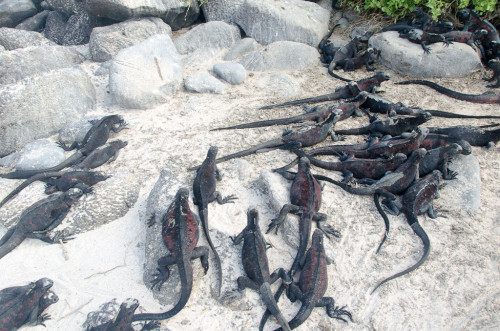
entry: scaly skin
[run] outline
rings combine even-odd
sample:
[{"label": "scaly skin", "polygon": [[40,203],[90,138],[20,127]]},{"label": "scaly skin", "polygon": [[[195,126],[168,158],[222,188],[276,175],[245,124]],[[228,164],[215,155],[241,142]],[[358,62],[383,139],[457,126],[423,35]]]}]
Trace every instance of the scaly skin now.
[{"label": "scaly skin", "polygon": [[25,181],[5,197],[0,203],[0,207],[1,207],[25,188],[35,181],[40,180],[47,182],[45,193],[48,194],[54,193],[60,191],[64,192],[74,187],[79,188],[84,193],[90,193],[93,185],[110,177],[97,172],[83,171],[68,171],[66,172],[44,172],[31,177]]},{"label": "scaly skin", "polygon": [[348,59],[356,57],[357,53],[357,49],[360,42],[359,37],[355,37],[350,41],[339,49],[335,54],[332,60],[329,64],[328,69],[329,74],[336,78],[336,74],[332,71],[337,68],[339,62]]},{"label": "scaly skin", "polygon": [[430,81],[424,80],[410,80],[394,83],[400,85],[405,85],[414,84],[427,86],[445,95],[459,100],[466,101],[474,103],[487,104],[500,104],[500,94],[486,93],[478,95],[470,94],[465,94],[457,92]]},{"label": "scaly skin", "polygon": [[485,80],[489,82],[496,80],[496,83],[488,84],[487,87],[492,88],[499,88],[500,86],[500,60],[498,59],[492,59],[488,61],[488,68],[492,70],[493,70],[493,74],[491,78],[482,78]]},{"label": "scaly skin", "polygon": [[386,81],[390,79],[389,75],[382,72],[377,72],[375,75],[369,78],[362,79],[356,82],[351,82],[346,86],[337,88],[333,93],[328,94],[315,97],[291,101],[279,104],[274,105],[270,105],[259,108],[262,109],[270,109],[278,107],[296,105],[307,103],[315,103],[327,101],[332,101],[342,99],[347,99],[352,98],[356,96],[362,91],[375,92],[376,88],[380,86],[382,82]]},{"label": "scaly skin", "polygon": [[47,169],[28,171],[15,171],[11,173],[4,174],[0,174],[0,177],[12,179],[26,179],[42,172],[52,172],[59,171],[74,164],[89,154],[97,148],[105,144],[109,137],[111,131],[116,133],[126,128],[126,123],[120,115],[110,115],[103,118],[95,123],[87,133],[82,143],[81,144],[73,143],[70,147],[66,147],[64,144],[60,144],[62,148],[68,151],[77,147],[79,150],[70,156],[64,161],[58,165]]},{"label": "scaly skin", "polygon": [[[16,293],[16,294],[6,306],[4,305],[0,306],[0,331],[9,331],[16,330],[24,325],[30,325],[43,324],[44,320],[51,318],[47,315],[42,315],[43,310],[40,309],[40,300],[48,291],[52,287],[53,283],[50,279],[42,278],[29,285],[27,290]],[[45,298],[42,302],[42,306],[46,306]]]},{"label": "scaly skin", "polygon": [[398,167],[407,160],[407,156],[402,153],[398,153],[390,158],[365,159],[351,158],[338,162],[328,162],[317,159],[300,150],[293,151],[300,157],[307,157],[312,165],[328,170],[339,171],[343,173],[344,177],[343,182],[348,182],[352,177],[360,179],[362,178],[379,179],[383,177],[387,171],[392,171]]},{"label": "scaly skin", "polygon": [[[287,290],[287,294],[290,300],[294,302],[298,299],[303,303],[294,318],[289,323],[290,328],[293,329],[305,322],[315,307],[325,307],[329,317],[338,319],[347,323],[347,318],[352,321],[352,316],[350,312],[344,309],[346,307],[336,307],[333,298],[324,296],[328,286],[327,263],[323,242],[323,235],[321,231],[316,229],[312,237],[312,243],[305,257],[301,274],[297,284],[291,284]],[[266,319],[261,319],[261,330],[265,326]],[[281,328],[276,330],[282,330]]]},{"label": "scaly skin", "polygon": [[481,19],[477,13],[473,10],[467,8],[463,8],[458,13],[458,17],[465,20],[464,31],[474,31],[482,29],[487,31],[488,33],[483,43],[486,47],[491,41],[500,42],[500,37],[498,32],[492,24],[486,20]]},{"label": "scaly skin", "polygon": [[367,96],[367,92],[362,91],[359,95],[348,102],[337,106],[333,105],[328,105],[324,107],[318,106],[313,108],[305,114],[295,116],[287,118],[275,119],[246,123],[234,126],[212,129],[209,131],[214,131],[234,129],[256,128],[277,125],[285,125],[309,121],[314,121],[319,122],[323,121],[331,115],[335,110],[340,109],[342,113],[337,121],[341,121],[352,116],[355,112],[364,102]]},{"label": "scaly skin", "polygon": [[468,155],[472,153],[472,148],[470,143],[462,139],[440,134],[428,134],[422,142],[421,141],[420,147],[429,150],[455,143],[459,145],[462,149],[461,154],[464,155]]},{"label": "scaly skin", "polygon": [[[135,311],[139,306],[138,300],[129,298],[124,302],[120,306],[120,308],[118,313],[114,320],[109,321],[103,324],[93,327],[88,328],[87,331],[134,331],[134,328],[132,326],[132,321]],[[145,331],[147,330],[151,330],[160,326],[160,323],[156,322],[151,322],[145,324],[141,330]]]},{"label": "scaly skin", "polygon": [[410,117],[393,117],[378,119],[364,127],[342,130],[337,130],[335,131],[337,135],[357,135],[378,133],[384,135],[398,136],[405,132],[413,131],[420,125],[430,120],[433,116],[428,113],[424,112]]},{"label": "scaly skin", "polygon": [[46,234],[59,225],[68,213],[72,204],[73,204],[84,194],[78,189],[71,189],[63,193],[56,193],[34,204],[28,208],[21,214],[20,219],[16,225],[9,229],[5,235],[0,240],[0,259],[2,258],[24,241],[25,238],[34,238],[39,239],[48,243],[58,243],[60,238],[64,242],[71,239],[57,232],[53,239]]},{"label": "scaly skin", "polygon": [[277,319],[283,330],[290,330],[289,325],[279,309],[270,289],[270,285],[277,281],[280,277],[284,283],[288,285],[292,281],[281,267],[270,275],[269,268],[269,264],[266,252],[266,243],[258,225],[258,211],[254,209],[248,211],[247,220],[247,225],[240,234],[237,235],[233,240],[234,245],[238,245],[243,240],[244,242],[242,250],[242,261],[247,277],[240,276],[237,281],[239,290],[243,291],[248,288],[258,291],[268,310],[272,312],[273,316]]},{"label": "scaly skin", "polygon": [[[178,268],[181,284],[180,298],[176,305],[170,310],[162,313],[147,313],[134,315],[131,321],[148,320],[164,320],[172,317],[182,310],[189,298],[192,290],[193,278],[193,272],[191,262],[192,259],[200,258],[203,267],[206,273],[209,267],[208,260],[208,248],[204,246],[196,247],[199,237],[198,220],[189,207],[189,192],[187,188],[181,188],[177,193],[175,198],[162,219],[162,237],[165,245],[171,254],[158,259],[158,272],[153,283],[153,288],[156,284],[159,290],[162,285],[169,277],[170,273],[169,266],[175,264]],[[154,219],[149,223],[150,227],[154,223]]]},{"label": "scaly skin", "polygon": [[432,209],[431,201],[438,197],[438,193],[440,173],[437,169],[418,181],[407,190],[401,199],[402,207],[401,211],[406,215],[408,223],[416,234],[421,238],[424,247],[422,257],[412,266],[392,276],[385,279],[377,284],[372,293],[383,284],[391,280],[401,276],[407,274],[416,269],[424,263],[430,251],[430,241],[427,235],[418,222],[418,215],[426,213],[432,218],[436,218],[437,216],[436,212]]},{"label": "scaly skin", "polygon": [[500,129],[490,130],[485,130],[481,127],[467,126],[453,126],[455,127],[441,128],[436,128],[432,127],[428,128],[430,133],[445,135],[454,138],[458,139],[462,139],[468,142],[473,146],[486,146],[492,143],[497,143],[500,139]]},{"label": "scaly skin", "polygon": [[194,202],[198,207],[200,217],[203,229],[208,243],[214,255],[218,270],[218,283],[217,292],[220,297],[222,285],[222,267],[219,255],[215,249],[210,236],[208,222],[208,204],[211,202],[216,200],[219,204],[232,203],[234,202],[231,200],[238,199],[232,195],[231,195],[223,199],[221,195],[216,189],[216,181],[221,179],[220,173],[216,165],[216,159],[218,148],[212,145],[209,150],[206,158],[197,171],[193,186]]},{"label": "scaly skin", "polygon": [[436,34],[422,31],[413,29],[407,32],[409,33],[400,33],[399,37],[407,39],[411,42],[418,44],[420,44],[425,53],[429,54],[431,49],[426,46],[438,42],[444,42],[446,41],[444,36],[440,34]]},{"label": "scaly skin", "polygon": [[[355,57],[348,58],[338,61],[337,61],[335,69],[342,68],[346,72],[353,71],[362,67],[365,66],[367,71],[373,71],[377,69],[371,66],[377,59],[379,55],[379,52],[372,48],[368,48],[363,54]],[[334,72],[329,69],[329,74],[338,79],[346,82],[350,82],[353,80],[342,77],[338,75]]]},{"label": "scaly skin", "polygon": [[120,140],[116,140],[109,143],[105,145],[99,147],[92,151],[83,161],[73,167],[76,169],[93,169],[98,167],[106,163],[110,163],[116,160],[119,154],[119,150],[127,146],[128,142]]},{"label": "scaly skin", "polygon": [[[232,159],[242,157],[256,153],[261,150],[266,150],[280,148],[286,149],[311,146],[321,142],[331,135],[333,141],[337,138],[334,137],[333,130],[334,126],[340,117],[342,110],[334,110],[332,114],[330,114],[326,120],[313,126],[311,128],[304,131],[292,131],[284,133],[282,137],[262,143],[258,145],[242,151],[234,153],[218,158],[214,163],[220,163]],[[193,170],[198,169],[198,167],[194,167],[187,170]]]},{"label": "scaly skin", "polygon": [[419,167],[419,176],[422,177],[436,170],[440,170],[444,180],[450,180],[455,178],[457,174],[453,172],[448,169],[448,165],[452,158],[453,158],[457,155],[462,153],[462,147],[455,143],[448,145],[429,150],[425,156],[420,162]]}]

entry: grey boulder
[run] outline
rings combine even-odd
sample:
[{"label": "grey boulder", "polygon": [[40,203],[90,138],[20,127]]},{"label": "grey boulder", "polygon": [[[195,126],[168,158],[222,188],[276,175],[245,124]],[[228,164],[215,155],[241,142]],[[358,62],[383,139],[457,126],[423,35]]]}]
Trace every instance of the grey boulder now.
[{"label": "grey boulder", "polygon": [[305,44],[289,41],[277,41],[265,47],[261,50],[251,52],[245,56],[239,61],[247,70],[254,71],[283,70],[300,70],[314,67],[319,64],[319,56],[316,48]]},{"label": "grey boulder", "polygon": [[225,62],[226,61],[231,61],[247,54],[252,51],[258,50],[259,49],[263,47],[254,39],[252,38],[243,38],[235,43],[234,45],[227,53],[224,57]]},{"label": "grey boulder", "polygon": [[151,17],[146,18],[139,18],[133,19],[107,26],[94,28],[90,36],[89,46],[93,61],[102,62],[112,59],[120,50],[131,46],[145,40],[151,36],[157,34],[166,34],[172,36],[171,28],[159,18]]},{"label": "grey boulder", "polygon": [[95,106],[95,90],[89,77],[82,69],[75,67],[55,70],[21,80],[14,84],[5,85],[0,88],[0,107],[2,111],[2,120],[0,124],[0,156],[4,156],[21,148],[27,143],[39,138],[46,137],[55,133],[67,123],[80,117]]},{"label": "grey boulder", "polygon": [[54,10],[63,13],[68,16],[70,16],[77,13],[82,11],[82,1],[80,0],[45,0],[50,7]]},{"label": "grey boulder", "polygon": [[59,134],[59,141],[67,145],[71,145],[74,142],[81,143],[92,126],[92,121],[96,121],[102,117],[93,115],[91,116],[86,116],[83,118],[78,119],[69,123],[60,129]]},{"label": "grey boulder", "polygon": [[38,31],[38,32],[42,31],[45,25],[46,19],[50,11],[46,10],[40,12],[35,15],[24,20],[15,27],[17,29],[31,31]]},{"label": "grey boulder", "polygon": [[237,85],[243,83],[246,78],[247,74],[246,70],[241,64],[237,63],[216,63],[213,68],[213,72],[220,78],[229,83],[233,85]]},{"label": "grey boulder", "polygon": [[4,47],[7,50],[11,50],[32,46],[55,45],[57,44],[46,38],[40,33],[32,31],[28,31],[11,28],[0,28],[0,45]]},{"label": "grey boulder", "polygon": [[35,6],[31,0],[0,0],[0,27],[15,27],[19,23],[25,19],[36,14],[37,10]]},{"label": "grey boulder", "polygon": [[312,2],[300,0],[266,1],[262,0],[220,0],[218,1],[210,1],[202,6],[207,21],[221,20],[229,23],[236,24],[244,31],[246,35],[265,45],[282,40],[294,41],[307,44],[316,47],[320,41],[328,31],[328,27],[330,16],[330,11]]},{"label": "grey boulder", "polygon": [[158,105],[167,101],[169,96],[173,95],[182,85],[183,74],[182,63],[179,55],[169,35],[165,34],[159,34],[151,37],[140,43],[120,51],[113,60],[110,69],[109,82],[109,86],[112,96],[119,105],[125,108],[147,109]]},{"label": "grey boulder", "polygon": [[197,50],[206,48],[211,49],[226,49],[232,47],[235,43],[241,39],[240,33],[238,27],[222,22],[215,21],[217,22],[210,22],[198,25],[186,33],[174,40],[174,43],[179,53],[183,55],[191,53]]},{"label": "grey boulder", "polygon": [[25,145],[24,149],[21,153],[16,165],[16,170],[36,170],[49,168],[57,165],[65,160],[65,153],[63,149],[54,143],[44,139],[40,139]]},{"label": "grey boulder", "polygon": [[186,78],[184,85],[187,91],[201,93],[209,93],[222,94],[225,89],[225,85],[219,80],[206,71],[196,73]]},{"label": "grey boulder", "polygon": [[369,45],[374,48],[380,51],[380,63],[397,72],[402,75],[427,78],[436,77],[445,77],[454,78],[466,76],[482,68],[480,58],[476,52],[468,45],[461,43],[455,43],[445,47],[443,43],[437,43],[430,45],[431,50],[429,54],[425,53],[420,45],[399,37],[398,33],[394,31],[389,31],[374,35],[369,40]]}]

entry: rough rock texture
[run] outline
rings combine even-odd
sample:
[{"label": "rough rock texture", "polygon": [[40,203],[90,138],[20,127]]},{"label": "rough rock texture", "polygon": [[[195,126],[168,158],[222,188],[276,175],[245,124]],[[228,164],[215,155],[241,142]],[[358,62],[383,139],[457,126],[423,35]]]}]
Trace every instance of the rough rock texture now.
[{"label": "rough rock texture", "polygon": [[61,45],[77,45],[84,44],[88,43],[89,39],[92,29],[97,22],[85,12],[81,12],[73,15],[70,17],[64,26],[64,32],[61,39]]},{"label": "rough rock texture", "polygon": [[248,37],[252,37],[260,43],[266,45],[279,40],[287,40],[294,41],[316,46],[328,31],[328,27],[330,11],[319,6],[311,2],[299,0],[268,1],[262,0],[250,0],[246,1],[238,0],[222,0],[210,2],[202,6],[207,21],[222,20],[240,26]]},{"label": "rough rock texture", "polygon": [[88,110],[93,108],[95,101],[95,90],[87,74],[81,68],[64,68],[66,69],[55,70],[22,80],[14,84],[7,85],[0,88],[0,107],[2,111],[2,120],[0,124],[0,155],[3,156],[23,147],[27,143],[36,139],[48,136],[58,131],[63,125],[83,115]]},{"label": "rough rock texture", "polygon": [[5,49],[10,50],[32,46],[52,45],[56,45],[54,42],[46,38],[40,33],[32,31],[26,31],[17,29],[9,28],[0,28],[0,43]]},{"label": "rough rock texture", "polygon": [[57,165],[65,160],[65,153],[63,149],[54,143],[44,139],[40,139],[27,144],[21,153],[16,165],[16,170],[30,170],[45,169]]},{"label": "rough rock texture", "polygon": [[443,43],[437,43],[430,45],[431,50],[430,54],[426,54],[420,45],[399,37],[398,33],[394,31],[389,31],[383,33],[377,34],[370,38],[369,43],[370,46],[380,51],[380,63],[403,75],[428,78],[433,77],[463,77],[481,69],[482,67],[480,59],[477,53],[468,45],[461,43],[455,43],[445,47]]},{"label": "rough rock texture", "polygon": [[0,0],[0,27],[15,27],[19,23],[25,19],[36,14],[37,10],[35,6],[31,0]]},{"label": "rough rock texture", "polygon": [[71,218],[68,218],[63,227],[57,229],[64,230],[71,234],[86,232],[92,230],[109,223],[125,215],[128,211],[136,202],[138,198],[141,185],[140,179],[131,171],[124,169],[120,169],[116,172],[110,173],[111,177],[94,185],[92,194],[88,194],[79,201],[81,208],[75,208]]},{"label": "rough rock texture", "polygon": [[449,169],[458,173],[456,180],[446,181],[446,186],[442,189],[446,191],[448,198],[442,202],[448,210],[460,211],[464,210],[470,213],[477,211],[481,204],[481,184],[479,163],[476,157],[472,154],[468,155],[460,155],[452,160],[449,167]]},{"label": "rough rock texture", "polygon": [[65,33],[65,29],[66,23],[68,18],[61,13],[55,11],[51,11],[48,15],[46,19],[45,28],[43,33],[46,38],[53,41],[58,44],[62,44],[62,40]]},{"label": "rough rock texture", "polygon": [[81,63],[84,59],[79,53],[69,48],[61,46],[40,46],[18,49],[0,54],[0,84],[7,84],[14,83],[24,78],[57,69],[72,67]]},{"label": "rough rock texture", "polygon": [[246,55],[239,61],[247,70],[254,71],[283,70],[299,70],[309,68],[315,66],[319,63],[318,53],[315,48],[301,43],[289,41],[277,41],[267,46],[261,50],[254,51]]},{"label": "rough rock texture", "polygon": [[153,36],[138,44],[122,50],[118,53],[113,61],[110,69],[109,84],[110,92],[117,103],[124,108],[134,108],[145,109],[153,107],[163,103],[181,87],[183,75],[182,65],[181,60],[173,43],[167,34]]},{"label": "rough rock texture", "polygon": [[31,31],[35,31],[39,32],[42,31],[45,25],[46,19],[50,11],[46,10],[42,11],[37,14],[24,20],[15,27],[17,29]]},{"label": "rough rock texture", "polygon": [[271,94],[285,97],[290,98],[294,97],[299,92],[300,86],[292,77],[287,74],[280,72],[276,72],[268,75],[261,81],[257,85]]},{"label": "rough rock texture", "polygon": [[213,68],[213,72],[219,77],[225,81],[233,85],[237,85],[242,83],[246,80],[247,73],[245,69],[241,64],[237,63],[216,63]]},{"label": "rough rock texture", "polygon": [[100,119],[103,116],[97,116],[93,115],[91,116],[86,116],[75,121],[69,123],[62,128],[59,132],[59,141],[65,144],[69,145],[75,142],[82,142],[89,129],[92,127],[91,121]]},{"label": "rough rock texture", "polygon": [[232,47],[235,43],[241,39],[239,30],[236,26],[227,24],[227,23],[217,21],[215,22],[210,22],[199,25],[189,31],[181,36],[175,39],[174,43],[179,53],[184,55],[185,54],[191,53],[198,49],[208,48],[221,49]]},{"label": "rough rock texture", "polygon": [[253,51],[257,50],[262,47],[255,39],[251,38],[243,38],[234,44],[234,45],[227,53],[224,57],[225,62],[226,61],[231,61],[244,55],[245,55],[250,52]]},{"label": "rough rock texture", "polygon": [[70,16],[77,13],[82,11],[82,3],[85,1],[77,0],[45,0],[50,6],[53,10],[63,13],[66,15]]},{"label": "rough rock texture", "polygon": [[149,16],[158,17],[164,20],[174,31],[190,25],[198,18],[200,11],[197,1],[186,2],[175,0],[165,0],[161,1],[151,0],[88,0],[84,2],[84,7],[90,14],[102,17],[106,17],[118,21],[123,21],[132,18]]},{"label": "rough rock texture", "polygon": [[219,80],[206,71],[202,72],[196,73],[186,78],[184,85],[187,91],[193,92],[204,93],[214,93],[219,94],[223,93],[225,89],[225,85]]},{"label": "rough rock texture", "polygon": [[151,36],[157,34],[167,34],[172,38],[172,32],[170,27],[159,18],[151,17],[147,18],[141,18],[133,19],[123,22],[103,27],[97,27],[93,29],[90,37],[89,46],[93,61],[103,62],[112,59],[120,50],[128,47],[145,40]]}]

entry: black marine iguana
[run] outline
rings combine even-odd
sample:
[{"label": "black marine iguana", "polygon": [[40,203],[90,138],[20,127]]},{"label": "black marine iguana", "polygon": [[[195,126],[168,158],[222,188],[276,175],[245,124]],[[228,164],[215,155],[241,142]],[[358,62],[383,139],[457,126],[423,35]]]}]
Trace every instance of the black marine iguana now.
[{"label": "black marine iguana", "polygon": [[[378,58],[380,53],[376,50],[370,47],[362,54],[358,56],[344,59],[337,62],[335,69],[342,68],[346,72],[353,71],[362,67],[365,66],[367,71],[374,71],[377,69],[371,66]],[[351,82],[353,80],[342,77],[338,75],[334,72],[329,70],[330,75],[340,80],[347,82]]]},{"label": "black marine iguana", "polygon": [[430,173],[435,170],[440,170],[442,174],[443,179],[448,180],[456,178],[457,173],[449,170],[448,165],[452,158],[457,155],[462,153],[462,147],[456,143],[452,143],[452,144],[444,146],[429,150],[423,159],[419,162],[419,176],[422,177]]},{"label": "black marine iguana", "polygon": [[[419,236],[423,243],[424,247],[422,257],[412,266],[392,276],[385,279],[377,284],[371,293],[372,293],[383,284],[391,280],[401,276],[407,274],[416,269],[424,263],[430,251],[430,240],[425,232],[418,222],[418,215],[426,213],[432,218],[436,218],[437,214],[431,204],[432,200],[438,197],[439,179],[441,174],[437,169],[430,174],[420,179],[405,192],[401,199],[402,206],[401,211],[406,215],[408,223],[416,234]],[[384,214],[383,210],[379,209],[380,214]]]},{"label": "black marine iguana", "polygon": [[[327,118],[326,120],[302,131],[295,131],[291,130],[283,133],[282,137],[269,141],[260,144],[245,150],[223,156],[215,160],[215,163],[224,162],[231,159],[242,157],[256,153],[262,150],[271,150],[279,148],[286,149],[312,146],[323,141],[329,136],[335,141],[336,139],[333,130],[335,124],[339,119],[342,112],[341,110],[334,110]],[[194,170],[199,167],[192,167],[187,170]]]},{"label": "black marine iguana", "polygon": [[35,282],[24,286],[18,286],[4,289],[0,291],[0,331],[9,331],[16,330],[21,327],[27,325],[36,325],[40,324],[45,326],[43,322],[51,318],[49,314],[43,314],[43,310],[47,308],[55,298],[49,294],[49,290],[53,285],[53,281],[47,278],[41,278]]},{"label": "black marine iguana", "polygon": [[347,99],[352,98],[356,96],[362,91],[375,92],[376,88],[380,86],[382,82],[386,81],[390,79],[389,75],[382,72],[377,72],[374,76],[367,78],[362,79],[356,82],[351,82],[345,86],[337,88],[333,93],[323,95],[310,98],[303,99],[291,101],[279,104],[271,105],[260,107],[260,109],[270,109],[278,107],[296,105],[307,103],[316,103],[326,101],[332,101],[340,99]]},{"label": "black marine iguana", "polygon": [[211,146],[204,161],[197,171],[193,186],[193,203],[198,206],[199,215],[204,233],[211,250],[214,254],[218,269],[218,295],[220,296],[222,285],[222,267],[219,255],[215,249],[211,239],[208,224],[208,204],[213,201],[217,201],[219,204],[232,203],[236,197],[232,195],[222,198],[221,194],[216,189],[216,181],[221,179],[221,175],[216,165],[216,156],[219,149],[215,146]]},{"label": "black marine iguana", "polygon": [[493,74],[491,78],[482,78],[486,81],[490,82],[496,80],[496,83],[488,84],[487,87],[492,88],[499,88],[500,86],[500,60],[498,59],[492,59],[488,61],[488,68],[492,70],[493,70]]},{"label": "black marine iguana", "polygon": [[66,147],[62,142],[60,146],[67,151],[77,148],[80,149],[70,156],[64,161],[58,165],[47,169],[20,171],[16,171],[5,174],[0,174],[0,178],[19,179],[25,179],[42,172],[46,172],[59,171],[74,164],[89,154],[97,148],[105,144],[109,137],[110,131],[117,133],[126,128],[126,123],[120,115],[110,115],[105,117],[93,124],[90,130],[88,131],[81,144],[74,142],[70,147]]},{"label": "black marine iguana", "polygon": [[256,209],[250,209],[247,215],[247,225],[242,232],[232,239],[234,245],[239,245],[243,239],[242,258],[243,266],[248,277],[242,276],[238,277],[237,281],[239,292],[249,288],[258,291],[268,310],[270,310],[284,330],[291,330],[286,320],[279,309],[272,293],[270,286],[280,278],[287,285],[291,283],[291,279],[286,273],[284,269],[280,268],[271,274],[269,271],[269,264],[266,252],[266,242],[260,230],[258,222],[258,213]]},{"label": "black marine iguana", "polygon": [[471,94],[465,94],[454,91],[444,87],[436,83],[430,81],[424,80],[410,80],[394,83],[400,85],[405,85],[414,84],[427,86],[445,95],[459,100],[466,101],[474,103],[487,104],[500,104],[500,94],[495,94],[490,92],[486,92],[482,94],[477,95]]},{"label": "black marine iguana", "polygon": [[399,36],[408,40],[413,43],[420,44],[425,53],[429,54],[431,49],[430,47],[427,47],[427,45],[439,42],[445,42],[446,40],[444,36],[440,34],[430,33],[415,29],[412,29],[406,33],[400,32]]},{"label": "black marine iguana", "polygon": [[287,118],[266,120],[248,123],[227,127],[211,129],[210,131],[214,131],[234,129],[256,128],[277,125],[285,125],[307,121],[314,121],[319,122],[323,121],[335,110],[340,109],[342,113],[337,121],[341,121],[348,118],[354,114],[364,102],[366,100],[368,93],[363,90],[359,95],[345,103],[336,106],[332,105],[317,106],[308,111],[306,114],[299,115]]},{"label": "black marine iguana", "polygon": [[435,134],[446,135],[453,138],[460,139],[464,140],[468,142],[473,146],[488,146],[493,143],[497,143],[500,139],[500,128],[492,130],[485,130],[481,127],[467,126],[459,125],[461,126],[457,126],[445,128],[441,128],[429,127],[429,132]]},{"label": "black marine iguana", "polygon": [[56,233],[54,237],[50,238],[47,233],[60,225],[70,209],[71,205],[75,203],[83,194],[81,190],[74,188],[62,193],[54,193],[47,198],[37,202],[23,211],[17,224],[10,228],[0,240],[0,259],[22,243],[25,238],[32,238],[39,239],[48,243],[58,243],[60,239],[64,242],[73,239],[61,233]]},{"label": "black marine iguana", "polygon": [[[351,312],[345,310],[345,306],[336,308],[334,299],[330,297],[324,297],[328,286],[327,261],[323,243],[323,234],[318,228],[313,233],[311,246],[305,256],[303,263],[302,271],[298,282],[290,285],[287,291],[287,295],[293,303],[298,299],[303,303],[295,316],[289,323],[290,328],[296,328],[307,320],[314,308],[319,307],[325,307],[329,317],[338,319],[347,323],[347,318],[353,322]],[[263,330],[266,322],[269,315],[265,312],[260,324],[259,330]]]},{"label": "black marine iguana", "polygon": [[[161,313],[149,313],[137,314],[132,317],[131,321],[148,320],[161,320],[171,318],[181,311],[189,299],[192,290],[193,278],[193,272],[191,260],[199,258],[206,274],[209,267],[208,256],[208,248],[204,246],[197,246],[199,236],[198,221],[197,217],[191,211],[189,205],[189,190],[186,188],[180,188],[177,193],[174,200],[162,218],[162,238],[170,254],[163,257],[158,260],[158,271],[153,282],[153,288],[155,285],[160,289],[163,283],[169,278],[170,274],[169,266],[173,265],[177,265],[179,273],[181,285],[180,296],[179,300],[173,308],[168,311]],[[147,224],[150,226],[154,224],[154,218]]]}]

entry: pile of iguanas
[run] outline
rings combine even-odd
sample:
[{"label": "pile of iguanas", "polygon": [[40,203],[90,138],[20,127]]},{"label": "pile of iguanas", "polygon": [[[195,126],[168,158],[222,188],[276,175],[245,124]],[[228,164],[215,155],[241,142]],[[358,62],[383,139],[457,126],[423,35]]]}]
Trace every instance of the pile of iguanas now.
[{"label": "pile of iguanas", "polygon": [[[307,113],[287,118],[272,119],[217,128],[211,130],[231,130],[294,124],[302,124],[301,130],[286,130],[280,137],[245,150],[217,158],[218,148],[211,146],[202,164],[187,170],[197,170],[192,186],[193,203],[198,206],[198,215],[191,210],[189,200],[190,190],[185,187],[180,188],[165,213],[160,217],[162,239],[169,253],[158,260],[158,266],[151,285],[160,289],[170,276],[170,267],[175,265],[180,279],[180,297],[172,309],[159,313],[134,313],[140,304],[131,298],[121,304],[117,317],[96,326],[88,326],[87,330],[133,330],[132,322],[146,321],[141,330],[151,330],[159,327],[158,321],[173,317],[187,305],[193,286],[193,260],[199,258],[204,271],[208,273],[210,250],[217,266],[216,294],[220,297],[222,286],[222,267],[220,257],[210,236],[208,221],[208,203],[215,201],[221,204],[234,202],[235,196],[222,197],[215,185],[221,178],[217,163],[263,151],[285,149],[297,155],[297,159],[275,171],[291,181],[290,203],[283,206],[279,214],[269,222],[266,233],[278,232],[290,212],[298,217],[299,246],[292,264],[270,272],[266,251],[269,247],[260,228],[257,208],[247,210],[247,226],[232,240],[235,246],[243,242],[241,258],[245,274],[237,279],[238,296],[248,287],[259,293],[267,309],[258,328],[262,331],[270,315],[275,317],[280,326],[279,330],[291,330],[303,323],[315,307],[325,307],[328,316],[346,322],[353,317],[345,307],[336,306],[333,298],[325,296],[328,282],[327,261],[323,242],[324,238],[340,237],[340,232],[325,224],[329,215],[320,213],[322,194],[321,182],[331,183],[352,194],[373,196],[374,203],[385,224],[385,230],[376,252],[380,251],[390,230],[390,221],[387,212],[393,215],[404,214],[410,226],[423,243],[423,255],[414,265],[378,282],[372,292],[391,280],[414,271],[425,262],[430,250],[430,240],[418,221],[418,216],[425,213],[430,217],[439,217],[431,204],[437,196],[441,181],[454,179],[458,174],[449,170],[448,165],[459,154],[470,154],[473,146],[488,146],[500,140],[499,124],[480,127],[460,126],[437,128],[423,126],[433,117],[498,119],[500,116],[485,116],[465,115],[394,103],[375,94],[383,82],[391,78],[379,71],[371,77],[347,84],[329,94],[262,107],[260,109],[324,102],[329,102],[307,109]],[[0,202],[0,207],[33,182],[39,180],[47,181],[46,193],[51,195],[28,208],[21,214],[20,219],[0,240],[0,260],[26,238],[37,238],[50,243],[64,242],[73,239],[60,231],[51,237],[47,234],[61,223],[74,203],[84,194],[91,193],[93,185],[110,177],[89,170],[116,159],[118,151],[128,143],[118,140],[106,144],[111,132],[120,132],[127,125],[120,115],[111,115],[95,121],[82,142],[63,147],[66,151],[79,150],[57,166],[39,171],[16,171],[0,175],[5,178],[26,180]],[[496,56],[488,61],[495,72],[493,79],[499,79],[498,54],[498,35],[489,30],[489,26],[472,11],[464,10],[459,13],[466,22],[463,33],[458,33],[446,22],[434,22],[418,8],[411,22],[400,22],[385,29],[399,31],[403,37],[412,38],[416,27],[423,31],[419,38],[424,50],[432,38],[444,42],[466,42],[483,48],[486,56]],[[51,317],[42,311],[59,299],[50,289],[54,282],[43,278],[29,285],[0,289],[0,330],[13,330],[23,325],[42,324]],[[336,49],[327,41],[333,30],[319,43],[323,60],[329,64],[329,72],[335,76],[333,69],[353,70],[364,64],[368,71],[378,52],[368,49],[360,56],[356,56],[362,38],[356,38],[344,47]],[[298,299],[303,303],[295,316],[288,322],[281,312],[277,303],[284,291],[292,303]],[[366,126],[344,130],[335,130],[335,124],[351,117],[367,115],[369,122]],[[329,137],[335,142],[342,141],[345,135],[366,135],[365,142],[357,144],[340,144],[304,149],[322,143]],[[490,94],[468,97],[447,91],[461,100],[488,103],[500,103],[500,97]],[[312,166],[343,174],[342,181],[313,173]],[[198,245],[200,222],[209,247]],[[420,83],[444,91],[436,84],[424,81],[407,81],[399,84]],[[281,278],[281,284],[276,293],[272,293],[270,286]],[[322,154],[338,157],[334,162],[321,159]],[[155,223],[153,217],[148,222],[149,227]],[[288,171],[297,164],[297,172]],[[437,33],[442,37],[427,37]],[[74,170],[61,171],[69,166]],[[312,231],[313,220],[317,230]],[[342,103],[332,102],[348,99]]]}]

